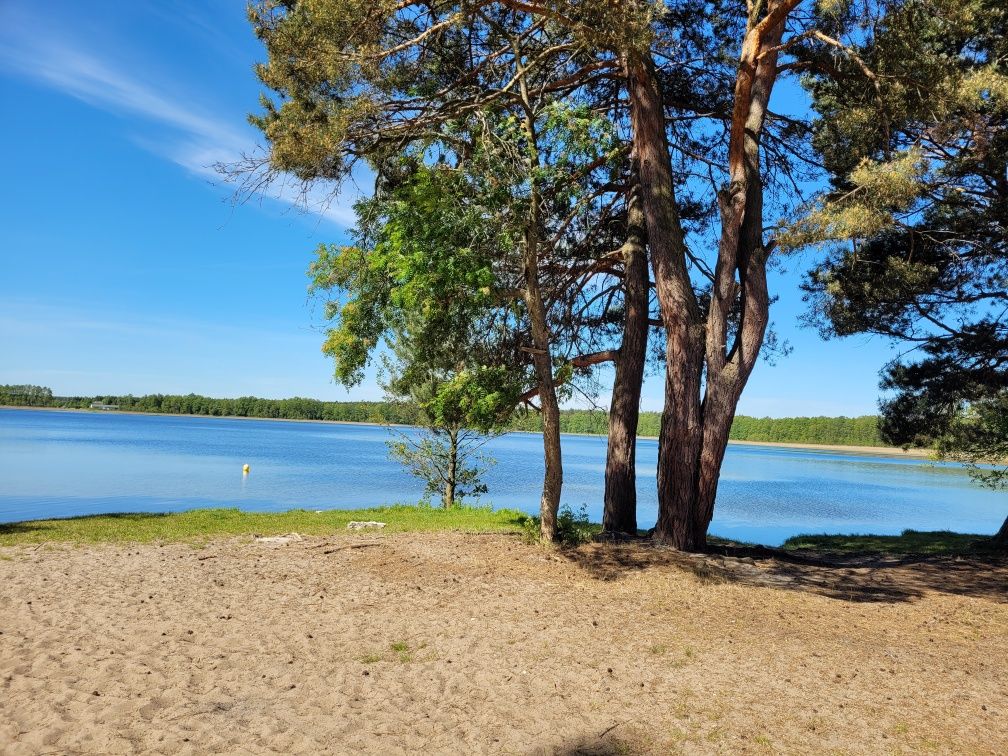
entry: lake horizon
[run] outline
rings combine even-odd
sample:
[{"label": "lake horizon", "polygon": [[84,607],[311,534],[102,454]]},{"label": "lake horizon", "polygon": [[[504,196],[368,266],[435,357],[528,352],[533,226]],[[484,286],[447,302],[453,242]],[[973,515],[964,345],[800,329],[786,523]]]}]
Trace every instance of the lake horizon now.
[{"label": "lake horizon", "polygon": [[[291,509],[343,509],[417,503],[424,485],[387,456],[388,429],[382,425],[321,421],[2,408],[0,412],[0,522],[118,512],[161,512],[231,506],[250,511],[283,511]],[[974,484],[960,465],[852,451],[731,443],[725,458],[711,534],[774,546],[794,535],[809,533],[853,533],[896,534],[906,529],[994,533],[1004,520],[1006,495]],[[479,503],[537,513],[543,464],[540,434],[514,431],[492,439],[485,448],[498,461],[485,478],[490,491]],[[562,503],[577,512],[583,505],[593,522],[601,519],[606,437],[564,433],[563,440],[565,478]],[[655,481],[657,440],[638,439],[638,526],[651,528],[657,516]],[[251,466],[250,476],[240,474],[245,463]]]}]

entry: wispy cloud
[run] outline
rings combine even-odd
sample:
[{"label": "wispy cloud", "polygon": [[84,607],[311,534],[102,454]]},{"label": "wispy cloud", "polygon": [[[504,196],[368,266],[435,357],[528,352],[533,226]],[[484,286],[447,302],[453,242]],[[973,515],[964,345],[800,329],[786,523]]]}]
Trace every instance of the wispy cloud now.
[{"label": "wispy cloud", "polygon": [[[234,162],[258,149],[252,128],[237,128],[233,125],[243,121],[242,113],[226,118],[196,104],[207,100],[208,94],[174,82],[156,81],[143,75],[133,61],[116,60],[113,55],[89,50],[70,35],[55,30],[51,25],[22,12],[6,13],[0,34],[0,63],[9,73],[72,97],[100,110],[134,119],[143,130],[132,139],[142,147],[175,163],[196,175],[216,181],[222,180],[214,166]],[[321,190],[303,196],[292,190],[291,183],[280,180],[264,190],[266,197],[291,205],[296,205],[345,227],[353,223],[353,188],[335,197]]]}]

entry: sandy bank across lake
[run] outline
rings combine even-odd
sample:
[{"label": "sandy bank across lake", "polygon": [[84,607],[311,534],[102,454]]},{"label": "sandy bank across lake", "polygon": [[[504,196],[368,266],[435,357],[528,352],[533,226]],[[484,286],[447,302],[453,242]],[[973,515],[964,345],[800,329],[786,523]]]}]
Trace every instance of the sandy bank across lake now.
[{"label": "sandy bank across lake", "polygon": [[192,545],[0,547],[0,752],[8,754],[67,753],[610,753],[1008,752],[1008,565],[945,560],[825,568],[763,560],[688,557],[655,547],[590,545],[573,551],[548,551],[504,535],[337,533],[274,547],[243,538]]},{"label": "sandy bank across lake", "polygon": [[848,445],[831,445],[796,443],[730,440],[728,445],[743,445],[830,452],[873,456],[902,457],[910,459],[931,459],[934,453],[926,449],[911,449],[905,450],[898,447],[887,447]]}]

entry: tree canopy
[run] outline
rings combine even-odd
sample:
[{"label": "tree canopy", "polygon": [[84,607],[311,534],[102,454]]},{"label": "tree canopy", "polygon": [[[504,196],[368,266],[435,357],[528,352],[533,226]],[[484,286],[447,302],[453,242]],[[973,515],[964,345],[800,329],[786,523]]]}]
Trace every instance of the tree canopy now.
[{"label": "tree canopy", "polygon": [[891,393],[882,405],[882,436],[894,444],[938,445],[945,453],[974,461],[1003,458],[1005,391],[1008,387],[1008,127],[1008,7],[988,1],[908,0],[878,4],[873,15],[857,16],[850,12],[844,22],[863,30],[842,76],[817,74],[808,79],[818,117],[815,144],[832,176],[833,188],[816,209],[794,226],[794,240],[841,242],[824,263],[809,274],[805,285],[816,321],[826,335],[881,334],[912,346],[911,350],[885,370],[882,386]]},{"label": "tree canopy", "polygon": [[[840,334],[868,331],[918,341],[926,359],[893,366],[887,379],[900,393],[884,410],[883,433],[898,438],[896,417],[937,385],[946,418],[989,417],[978,402],[996,397],[1003,333],[1005,11],[991,0],[927,0],[711,2],[555,2],[345,2],[341,0],[259,0],[249,14],[268,55],[257,71],[268,92],[252,121],[267,138],[267,154],[246,168],[252,185],[280,172],[330,189],[364,166],[376,176],[374,196],[360,202],[353,246],[321,248],[312,271],[314,288],[330,298],[327,345],[340,381],[354,383],[386,337],[409,331],[420,373],[452,353],[469,355],[450,366],[497,407],[525,403],[541,412],[546,472],[540,511],[544,538],[552,538],[562,481],[560,402],[604,360],[616,363],[609,431],[605,519],[616,529],[634,530],[633,501],[617,494],[634,486],[633,442],[650,329],[666,376],[657,475],[659,514],[654,538],[680,548],[703,548],[736,408],[759,356],[772,344],[768,269],[781,248],[841,243],[806,283],[824,331]],[[815,123],[771,105],[778,81],[802,74],[815,108]],[[831,187],[813,207],[799,208],[804,180],[821,165],[831,177]],[[946,368],[974,357],[954,379]]]}]

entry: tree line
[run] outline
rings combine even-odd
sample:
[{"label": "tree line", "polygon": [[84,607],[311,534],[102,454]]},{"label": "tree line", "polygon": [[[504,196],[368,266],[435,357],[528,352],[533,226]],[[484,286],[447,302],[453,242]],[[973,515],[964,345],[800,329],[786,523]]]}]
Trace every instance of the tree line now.
[{"label": "tree line", "polygon": [[[884,446],[885,442],[880,438],[878,430],[879,417],[872,415],[853,417],[793,417],[777,418],[736,415],[731,426],[730,440],[776,443],[802,443],[823,445]],[[561,410],[561,426],[564,433],[599,435],[606,435],[609,419],[605,411]],[[661,426],[661,412],[640,412],[638,423],[638,437],[658,438]],[[541,420],[538,415],[530,413],[511,419],[509,429],[541,433]]]},{"label": "tree line", "polygon": [[[55,396],[49,388],[29,385],[0,385],[0,405],[20,407],[45,407],[69,409],[87,409],[96,403],[117,407],[123,411],[166,414],[348,422],[423,426],[424,418],[416,404],[404,402],[350,401],[345,402],[327,401],[306,398],[268,399],[255,397],[213,398],[195,394],[181,395],[150,394],[142,395]],[[836,417],[757,418],[739,415],[734,420],[731,431],[732,440],[789,443],[879,446],[883,444],[878,434],[878,417]],[[603,410],[564,409],[560,414],[560,426],[563,433],[606,436],[610,419]],[[514,414],[501,430],[542,433],[541,418],[537,413],[521,412]],[[638,427],[639,436],[656,438],[660,430],[661,416],[659,412],[640,412]]]}]

